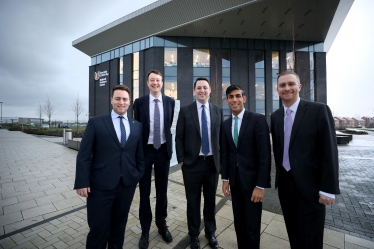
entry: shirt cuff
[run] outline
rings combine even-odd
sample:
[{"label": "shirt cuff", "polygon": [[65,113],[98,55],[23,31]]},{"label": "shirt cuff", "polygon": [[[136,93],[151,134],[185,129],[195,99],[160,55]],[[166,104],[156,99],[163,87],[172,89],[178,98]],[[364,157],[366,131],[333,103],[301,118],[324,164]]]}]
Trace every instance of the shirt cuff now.
[{"label": "shirt cuff", "polygon": [[223,181],[229,182],[228,181],[230,180],[224,179],[220,179]]},{"label": "shirt cuff", "polygon": [[321,191],[319,191],[319,193],[325,196],[335,199],[335,194],[332,194]]},{"label": "shirt cuff", "polygon": [[257,186],[255,187],[263,190],[266,189],[258,186]]}]

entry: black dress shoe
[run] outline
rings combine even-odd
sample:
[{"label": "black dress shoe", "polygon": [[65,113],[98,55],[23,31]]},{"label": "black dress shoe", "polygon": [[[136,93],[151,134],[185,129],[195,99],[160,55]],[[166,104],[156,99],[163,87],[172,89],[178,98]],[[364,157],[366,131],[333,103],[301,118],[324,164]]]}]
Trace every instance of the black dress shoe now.
[{"label": "black dress shoe", "polygon": [[142,234],[142,235],[139,241],[139,248],[142,249],[147,249],[149,245],[149,235],[148,233],[146,234]]},{"label": "black dress shoe", "polygon": [[169,243],[173,241],[173,240],[172,236],[167,227],[163,227],[165,228],[158,228],[158,232],[162,237],[163,240],[167,243]]},{"label": "black dress shoe", "polygon": [[191,237],[190,246],[191,249],[200,249],[200,243],[198,237]]},{"label": "black dress shoe", "polygon": [[213,234],[211,235],[205,234],[205,236],[209,241],[209,245],[212,249],[213,248],[217,249],[218,247],[218,242],[215,235]]}]

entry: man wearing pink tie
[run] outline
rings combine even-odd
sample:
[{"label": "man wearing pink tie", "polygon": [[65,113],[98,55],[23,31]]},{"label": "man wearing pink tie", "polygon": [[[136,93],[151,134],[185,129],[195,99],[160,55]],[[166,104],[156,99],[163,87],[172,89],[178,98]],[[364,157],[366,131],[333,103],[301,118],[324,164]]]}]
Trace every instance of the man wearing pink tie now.
[{"label": "man wearing pink tie", "polygon": [[333,117],[328,106],[321,103],[305,101],[299,97],[301,86],[299,77],[295,72],[286,71],[279,74],[277,85],[277,92],[285,105],[271,115],[271,129],[276,170],[275,188],[278,188],[278,193],[285,221],[291,248],[323,248],[323,235],[325,219],[325,205],[330,205],[334,203],[335,195],[340,193],[338,176],[339,170],[337,144]]}]

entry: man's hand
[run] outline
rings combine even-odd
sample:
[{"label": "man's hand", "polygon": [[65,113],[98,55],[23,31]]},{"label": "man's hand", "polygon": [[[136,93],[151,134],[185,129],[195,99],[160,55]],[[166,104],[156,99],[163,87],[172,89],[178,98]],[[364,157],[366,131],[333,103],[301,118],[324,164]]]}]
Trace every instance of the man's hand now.
[{"label": "man's hand", "polygon": [[259,188],[255,187],[252,193],[251,200],[251,201],[255,203],[260,202],[262,202],[264,195],[264,190]]},{"label": "man's hand", "polygon": [[319,194],[319,203],[326,205],[331,205],[333,204],[335,199],[333,198],[328,197],[320,193]]},{"label": "man's hand", "polygon": [[229,182],[227,181],[223,181],[222,188],[223,194],[226,196],[230,196],[230,191]]},{"label": "man's hand", "polygon": [[88,197],[88,195],[90,192],[90,187],[86,188],[78,189],[76,191],[79,196],[84,197]]}]

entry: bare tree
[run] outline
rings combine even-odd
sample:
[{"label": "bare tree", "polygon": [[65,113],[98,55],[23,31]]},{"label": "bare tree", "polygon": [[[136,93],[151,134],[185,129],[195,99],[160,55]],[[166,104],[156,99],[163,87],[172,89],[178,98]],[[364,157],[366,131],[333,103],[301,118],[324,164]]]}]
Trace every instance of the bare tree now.
[{"label": "bare tree", "polygon": [[50,103],[49,96],[47,96],[47,100],[44,106],[43,107],[43,112],[48,118],[49,126],[51,126],[51,118],[55,111],[55,109],[51,102]]},{"label": "bare tree", "polygon": [[83,105],[80,99],[79,98],[79,92],[77,98],[74,102],[71,107],[75,115],[76,119],[76,129],[78,132],[78,120],[79,116],[83,111]]},{"label": "bare tree", "polygon": [[41,127],[42,123],[43,109],[40,103],[39,104],[36,110],[35,111],[36,114],[39,118],[40,122],[39,126],[40,125]]}]

